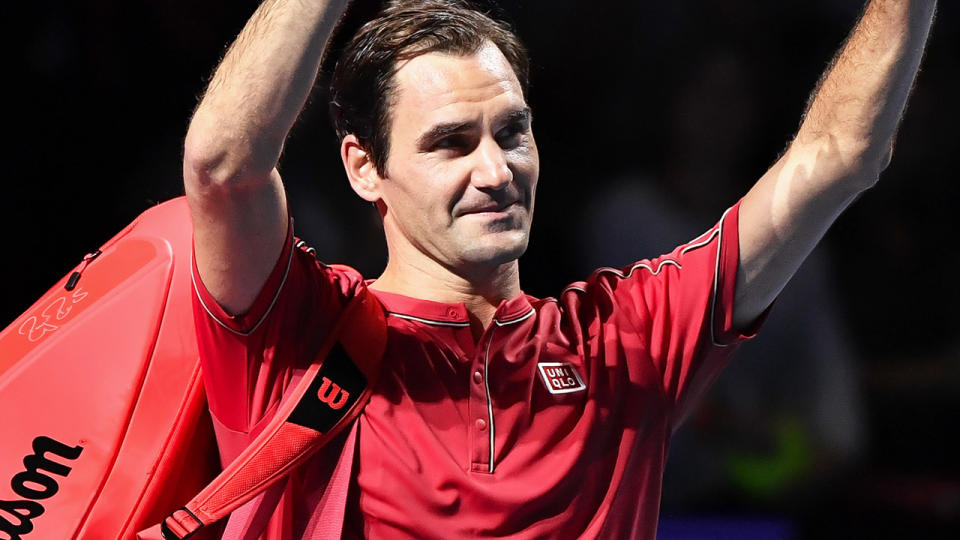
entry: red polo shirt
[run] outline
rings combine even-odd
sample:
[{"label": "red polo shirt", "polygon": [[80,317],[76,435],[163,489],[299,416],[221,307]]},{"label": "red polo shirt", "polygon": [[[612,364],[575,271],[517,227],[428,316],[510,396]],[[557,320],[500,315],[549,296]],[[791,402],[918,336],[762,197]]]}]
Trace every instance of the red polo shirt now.
[{"label": "red polo shirt", "polygon": [[[563,290],[558,299],[538,299],[525,295],[503,302],[483,335],[474,341],[463,304],[449,305],[374,291],[388,313],[388,343],[380,379],[359,421],[356,464],[346,514],[345,536],[384,538],[655,538],[661,483],[670,435],[692,402],[715,377],[741,336],[730,326],[738,258],[737,205],[712,229],[667,255],[620,269],[602,269]],[[225,463],[233,458],[270,413],[298,369],[310,361],[308,350],[322,337],[362,277],[346,267],[328,267],[318,263],[309,251],[289,240],[276,269],[248,315],[228,318],[198,282],[198,327],[208,394]],[[270,540],[309,534],[313,484],[302,473],[289,483],[271,522]]]}]

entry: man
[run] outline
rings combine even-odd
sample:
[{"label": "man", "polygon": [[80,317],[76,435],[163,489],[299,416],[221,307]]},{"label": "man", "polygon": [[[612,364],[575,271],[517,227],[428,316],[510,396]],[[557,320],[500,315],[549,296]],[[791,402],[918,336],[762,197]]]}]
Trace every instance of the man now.
[{"label": "man", "polygon": [[[184,174],[194,225],[198,329],[209,401],[224,462],[231,460],[267,420],[285,389],[352,294],[368,285],[388,313],[388,342],[380,380],[356,427],[356,461],[345,511],[344,536],[451,538],[480,536],[654,538],[663,468],[670,436],[693,400],[708,386],[739,341],[752,334],[765,310],[838,214],[875,181],[890,159],[892,139],[916,74],[936,0],[873,0],[818,88],[796,137],[780,159],[715,227],[665,256],[617,270],[604,269],[562,291],[557,300],[531,298],[521,292],[517,260],[527,246],[540,164],[526,100],[526,55],[508,28],[458,4],[434,1],[400,2],[363,27],[342,52],[331,87],[332,109],[347,178],[358,196],[375,204],[382,218],[390,258],[382,275],[368,283],[352,269],[322,265],[294,238],[277,164],[286,137],[311,89],[327,39],[346,2],[313,0],[268,0],[258,9],[223,60],[191,122],[185,145]],[[318,474],[324,454],[262,500],[257,526],[230,521],[227,537],[264,526],[269,538],[294,538],[315,533],[325,477]],[[602,147],[584,148],[602,158]]]}]

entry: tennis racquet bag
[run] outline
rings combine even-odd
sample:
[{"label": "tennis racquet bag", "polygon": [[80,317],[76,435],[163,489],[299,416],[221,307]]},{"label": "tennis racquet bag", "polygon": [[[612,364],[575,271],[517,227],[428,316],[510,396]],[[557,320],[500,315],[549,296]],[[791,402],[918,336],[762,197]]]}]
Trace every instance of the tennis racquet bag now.
[{"label": "tennis racquet bag", "polygon": [[[351,424],[366,403],[375,382],[386,341],[386,323],[381,305],[365,287],[352,299],[299,383],[288,391],[273,420],[221,474],[213,434],[205,403],[193,322],[191,278],[191,222],[186,202],[182,197],[150,209],[75,268],[0,334],[0,408],[4,416],[4,442],[0,447],[0,482],[0,540],[219,538],[218,521],[283,478]],[[330,514],[320,525],[339,537],[351,459],[342,459],[332,474]],[[340,455],[352,455],[353,434]]]},{"label": "tennis racquet bag", "polygon": [[207,414],[193,324],[190,271],[191,221],[185,200],[179,199],[151,208],[83,261],[0,334],[0,404],[4,436],[0,449],[0,540],[125,539],[164,516],[164,510],[203,487],[219,470],[211,422]]}]

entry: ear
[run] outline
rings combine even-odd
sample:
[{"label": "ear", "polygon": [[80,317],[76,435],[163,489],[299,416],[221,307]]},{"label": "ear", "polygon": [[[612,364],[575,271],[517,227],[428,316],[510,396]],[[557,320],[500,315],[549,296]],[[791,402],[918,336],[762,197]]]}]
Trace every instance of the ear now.
[{"label": "ear", "polygon": [[370,154],[354,134],[349,134],[341,141],[341,157],[348,179],[353,190],[363,199],[369,202],[378,202],[381,198],[380,188],[382,179],[378,173]]}]

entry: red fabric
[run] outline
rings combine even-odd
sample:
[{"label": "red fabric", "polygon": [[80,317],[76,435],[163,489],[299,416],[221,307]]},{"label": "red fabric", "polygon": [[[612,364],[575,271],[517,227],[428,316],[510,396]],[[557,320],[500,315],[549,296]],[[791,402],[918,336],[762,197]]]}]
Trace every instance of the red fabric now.
[{"label": "red fabric", "polygon": [[[222,466],[232,462],[268,423],[276,410],[284,391],[295,386],[347,302],[362,281],[358,273],[323,271],[312,255],[289,237],[275,268],[251,309],[244,315],[229,316],[216,302],[202,284],[195,263],[193,267],[195,323],[206,392],[217,439]],[[315,455],[286,481],[273,486],[231,514],[222,538],[226,540],[295,540],[303,537],[310,512],[303,509],[304,501],[318,501],[322,499],[332,466],[326,467],[325,462],[335,462],[343,445],[342,436]],[[315,469],[327,472],[317,481],[305,482],[300,475]],[[319,275],[329,277],[323,284],[316,280]],[[295,494],[292,485],[299,486]]]},{"label": "red fabric", "polygon": [[[520,296],[501,304],[487,332],[474,342],[463,304],[447,305],[374,291],[388,311],[389,337],[380,380],[358,423],[357,455],[347,512],[345,537],[398,538],[459,538],[483,536],[593,538],[655,538],[662,475],[671,433],[695,399],[715,377],[742,336],[730,327],[738,254],[736,205],[716,227],[670,254],[620,270],[604,269],[564,290],[557,300]],[[225,431],[249,432],[266,415],[307,357],[304,352],[325,330],[361,278],[350,269],[325,267],[291,240],[251,313],[231,320],[217,308],[198,282],[198,328],[208,394],[226,449],[222,453],[226,462],[243,439]],[[287,485],[265,539],[278,540],[308,535],[338,448],[310,461]]]}]

